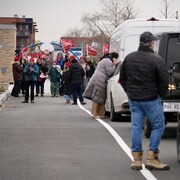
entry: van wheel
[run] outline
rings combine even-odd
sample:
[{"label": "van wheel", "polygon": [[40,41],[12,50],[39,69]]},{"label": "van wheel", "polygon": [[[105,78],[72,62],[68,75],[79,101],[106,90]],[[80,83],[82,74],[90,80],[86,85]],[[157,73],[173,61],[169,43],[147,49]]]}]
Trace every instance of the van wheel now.
[{"label": "van wheel", "polygon": [[149,120],[147,119],[149,118],[145,118],[144,123],[144,134],[146,138],[150,138],[151,132],[151,125]]},{"label": "van wheel", "polygon": [[112,97],[111,98],[111,105],[110,118],[111,121],[118,121],[118,117],[114,110],[114,105]]}]

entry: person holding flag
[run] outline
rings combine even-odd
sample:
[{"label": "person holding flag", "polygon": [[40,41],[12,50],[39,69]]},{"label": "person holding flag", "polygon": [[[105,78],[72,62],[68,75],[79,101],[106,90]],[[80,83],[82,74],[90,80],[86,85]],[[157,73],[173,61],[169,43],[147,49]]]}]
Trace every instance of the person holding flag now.
[{"label": "person holding flag", "polygon": [[61,43],[63,48],[63,52],[66,54],[68,54],[68,52],[72,45],[72,41],[67,39],[61,39]]}]

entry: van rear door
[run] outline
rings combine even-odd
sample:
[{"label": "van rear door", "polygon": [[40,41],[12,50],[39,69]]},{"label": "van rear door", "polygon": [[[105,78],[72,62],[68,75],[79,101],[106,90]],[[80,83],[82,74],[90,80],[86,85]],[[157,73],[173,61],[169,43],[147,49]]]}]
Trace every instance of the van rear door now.
[{"label": "van rear door", "polygon": [[169,33],[167,37],[167,48],[165,61],[169,74],[169,89],[168,94],[166,98],[167,99],[180,100],[180,81],[175,78],[174,79],[173,72],[173,67],[175,63],[180,63],[180,33]]}]

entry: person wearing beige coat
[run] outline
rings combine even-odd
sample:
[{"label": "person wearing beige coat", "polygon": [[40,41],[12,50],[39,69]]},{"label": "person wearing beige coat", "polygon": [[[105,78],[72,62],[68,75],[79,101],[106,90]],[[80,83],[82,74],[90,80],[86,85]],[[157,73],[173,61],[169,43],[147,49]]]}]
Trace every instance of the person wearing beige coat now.
[{"label": "person wearing beige coat", "polygon": [[119,63],[119,58],[118,60],[119,54],[115,52],[106,54],[101,58],[93,75],[88,83],[84,93],[83,92],[83,97],[88,99],[92,100],[92,106],[91,113],[94,118],[104,118],[105,114],[105,110],[106,92],[106,88],[108,79],[111,77],[114,71],[115,67],[116,64]]}]

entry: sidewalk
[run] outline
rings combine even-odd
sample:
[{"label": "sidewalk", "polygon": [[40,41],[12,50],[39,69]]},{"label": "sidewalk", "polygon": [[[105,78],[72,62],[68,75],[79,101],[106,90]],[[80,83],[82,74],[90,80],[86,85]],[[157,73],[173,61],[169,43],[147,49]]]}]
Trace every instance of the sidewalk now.
[{"label": "sidewalk", "polygon": [[1,107],[3,103],[7,100],[9,93],[9,91],[8,90],[0,94],[0,107]]},{"label": "sidewalk", "polygon": [[[1,94],[0,95],[0,106],[2,106],[2,105],[7,99],[9,95],[10,97],[10,94],[14,85],[15,84],[12,84],[8,86],[8,90],[7,90]],[[50,95],[50,80],[48,79],[46,79],[44,87],[44,91],[46,95]]]}]

